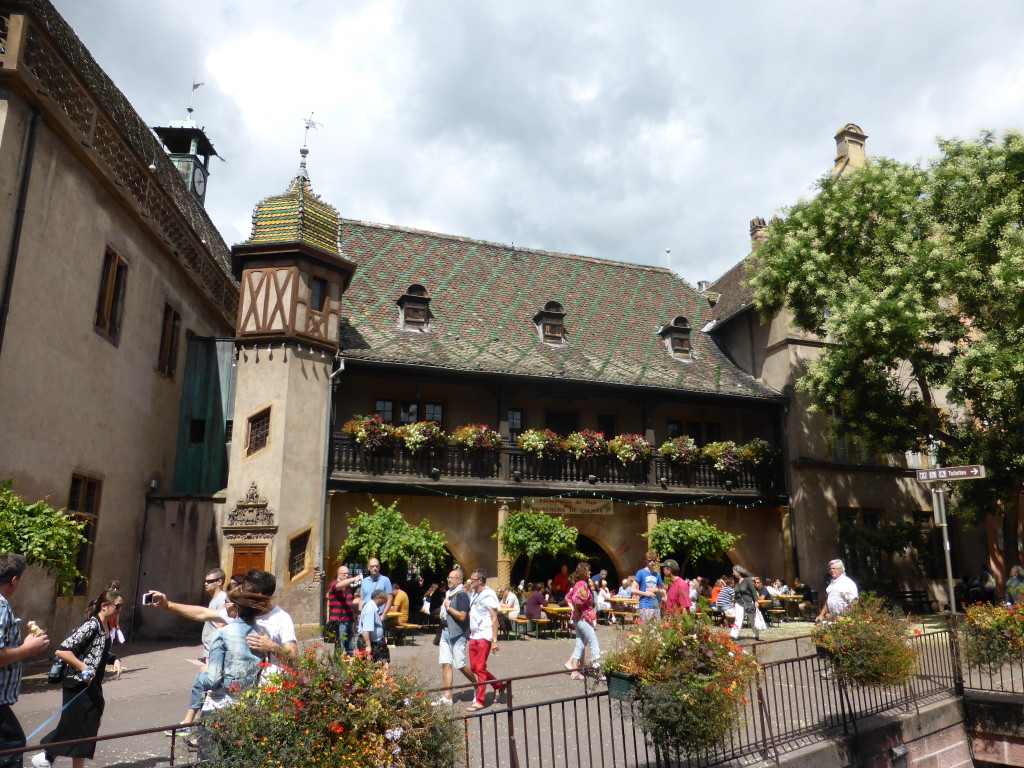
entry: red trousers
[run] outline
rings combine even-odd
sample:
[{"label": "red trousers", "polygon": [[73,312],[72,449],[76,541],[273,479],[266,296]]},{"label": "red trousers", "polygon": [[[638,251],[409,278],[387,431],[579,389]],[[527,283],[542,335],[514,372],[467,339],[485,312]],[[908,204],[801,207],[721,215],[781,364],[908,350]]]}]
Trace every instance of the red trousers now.
[{"label": "red trousers", "polygon": [[[491,641],[482,639],[469,639],[469,656],[471,670],[481,684],[477,686],[477,694],[475,700],[477,704],[483,706],[486,702],[486,696],[487,682],[497,679],[487,670],[487,661],[491,647]],[[504,684],[492,684],[496,694],[501,691]]]}]

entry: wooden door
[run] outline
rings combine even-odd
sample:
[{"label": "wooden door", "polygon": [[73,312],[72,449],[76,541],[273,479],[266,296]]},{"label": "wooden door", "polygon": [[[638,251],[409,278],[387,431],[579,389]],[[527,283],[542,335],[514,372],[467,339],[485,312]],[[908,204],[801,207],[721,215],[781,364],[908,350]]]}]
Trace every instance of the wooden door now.
[{"label": "wooden door", "polygon": [[243,545],[234,547],[233,558],[233,562],[230,574],[242,574],[249,570],[266,570],[266,559],[267,545]]}]

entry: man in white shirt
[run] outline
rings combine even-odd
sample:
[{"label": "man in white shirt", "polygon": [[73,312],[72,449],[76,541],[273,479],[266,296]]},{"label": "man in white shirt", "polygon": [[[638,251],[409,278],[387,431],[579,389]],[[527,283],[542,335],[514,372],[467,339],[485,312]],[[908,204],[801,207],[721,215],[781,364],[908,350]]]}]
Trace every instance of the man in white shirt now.
[{"label": "man in white shirt", "polygon": [[[470,615],[470,635],[469,646],[470,666],[479,683],[475,700],[466,710],[473,711],[483,709],[486,705],[486,695],[487,681],[492,681],[497,678],[487,670],[487,660],[490,653],[499,651],[497,638],[498,628],[497,616],[499,602],[494,590],[486,585],[486,572],[482,569],[476,569],[472,573],[467,586],[471,592]],[[505,684],[492,684],[497,698],[503,691]]]},{"label": "man in white shirt", "polygon": [[510,586],[507,585],[502,588],[500,604],[500,609],[508,609],[501,611],[498,617],[499,623],[507,632],[510,628],[511,622],[518,618],[521,610],[520,602],[517,595],[512,591]]},{"label": "man in white shirt", "polygon": [[815,622],[822,622],[827,615],[839,616],[846,612],[849,608],[858,598],[858,588],[854,581],[845,574],[845,568],[842,560],[836,559],[830,561],[828,565],[831,577],[831,582],[826,588],[827,598]]}]

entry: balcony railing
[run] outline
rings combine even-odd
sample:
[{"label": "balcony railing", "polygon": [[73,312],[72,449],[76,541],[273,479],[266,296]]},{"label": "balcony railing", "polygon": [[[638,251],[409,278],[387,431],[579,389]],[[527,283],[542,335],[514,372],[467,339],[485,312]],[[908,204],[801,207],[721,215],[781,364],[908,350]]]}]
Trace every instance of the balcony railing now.
[{"label": "balcony railing", "polygon": [[539,459],[516,448],[502,446],[498,451],[474,453],[450,446],[436,451],[413,454],[398,446],[379,453],[368,453],[348,435],[336,434],[332,440],[330,463],[334,475],[389,478],[413,478],[439,480],[475,479],[530,484],[561,484],[626,485],[684,491],[738,492],[772,494],[785,492],[780,463],[776,455],[756,467],[744,465],[736,472],[716,471],[711,461],[702,459],[687,467],[678,466],[659,456],[648,461],[626,465],[613,456],[577,460],[570,456],[547,459]]}]

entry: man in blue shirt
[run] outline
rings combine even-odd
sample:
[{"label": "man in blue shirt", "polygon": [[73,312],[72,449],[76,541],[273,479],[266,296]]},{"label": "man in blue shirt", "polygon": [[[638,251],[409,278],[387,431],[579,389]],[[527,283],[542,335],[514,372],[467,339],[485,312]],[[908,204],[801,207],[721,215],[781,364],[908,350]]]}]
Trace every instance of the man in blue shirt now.
[{"label": "man in blue shirt", "polygon": [[390,660],[389,650],[384,638],[384,629],[378,608],[384,605],[387,597],[382,589],[378,589],[371,594],[370,599],[365,600],[360,615],[358,649],[370,651],[372,660],[389,664]]},{"label": "man in blue shirt", "polygon": [[638,608],[640,621],[645,624],[654,621],[660,621],[660,599],[665,595],[664,582],[659,572],[657,552],[649,551],[645,554],[646,567],[639,570],[634,576],[631,587],[633,596],[638,598]]},{"label": "man in blue shirt", "polygon": [[[19,624],[8,601],[16,591],[27,566],[26,558],[21,554],[0,553],[0,750],[20,748],[26,745],[25,735],[11,708],[21,693],[21,661],[44,651],[50,643],[47,635],[40,630],[33,631],[22,642]],[[23,768],[23,754],[0,758],[0,766],[7,768]]]},{"label": "man in blue shirt", "polygon": [[393,587],[389,578],[380,573],[380,561],[376,558],[370,558],[367,564],[368,576],[364,576],[360,584],[361,606],[365,606],[371,599],[372,594],[377,590],[383,590],[387,599],[378,612],[384,617],[390,610],[393,602]]}]

